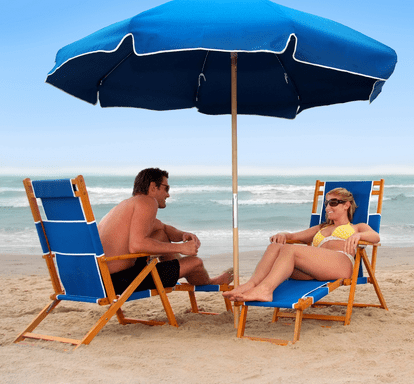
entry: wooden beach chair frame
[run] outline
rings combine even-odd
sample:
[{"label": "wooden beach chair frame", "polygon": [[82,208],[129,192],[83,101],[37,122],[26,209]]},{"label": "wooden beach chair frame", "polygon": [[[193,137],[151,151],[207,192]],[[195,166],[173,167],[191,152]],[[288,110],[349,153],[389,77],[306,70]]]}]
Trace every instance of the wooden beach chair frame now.
[{"label": "wooden beach chair frame", "polygon": [[[125,317],[121,308],[126,301],[138,299],[159,295],[168,319],[168,323],[174,327],[178,327],[175,317],[166,293],[171,292],[171,288],[164,288],[156,268],[157,258],[150,259],[150,254],[130,254],[111,257],[106,257],[103,253],[96,224],[83,177],[81,175],[71,180],[64,180],[71,183],[74,195],[78,200],[84,213],[85,220],[91,232],[96,250],[95,254],[98,272],[103,282],[103,295],[95,301],[99,306],[110,306],[101,317],[81,340],[33,333],[35,329],[53,310],[62,300],[85,301],[80,297],[68,298],[62,286],[60,277],[56,269],[55,260],[56,253],[51,247],[45,223],[49,220],[42,219],[31,179],[25,179],[24,184],[32,213],[39,235],[44,252],[44,256],[49,272],[54,292],[51,296],[52,302],[48,304],[20,335],[16,338],[15,342],[19,342],[27,338],[62,342],[72,344],[78,347],[83,344],[88,344],[115,314],[119,323],[123,325],[128,324],[141,323],[149,325],[164,325],[164,321],[134,319]],[[139,257],[147,257],[147,265],[124,292],[119,296],[115,294],[107,263],[112,260],[120,260]],[[151,274],[157,289],[138,292],[133,292],[148,274]],[[53,182],[59,183],[63,180],[47,181],[49,189]]]},{"label": "wooden beach chair frame", "polygon": [[[221,292],[233,290],[235,286],[226,284],[220,285],[202,285],[196,286],[186,283],[179,283],[174,288],[175,291],[181,291],[188,292],[191,308],[191,313],[194,313],[206,315],[218,315],[221,313],[213,312],[201,311],[198,306],[198,303],[196,297],[196,292]],[[227,311],[233,312],[233,308],[230,300],[224,297],[224,303]]]},{"label": "wooden beach chair frame", "polygon": [[[335,281],[320,282],[320,287],[313,290],[305,288],[300,297],[300,294],[296,302],[292,302],[291,308],[295,310],[295,313],[280,311],[280,307],[271,303],[250,302],[242,303],[234,303],[242,306],[237,333],[237,337],[260,341],[267,341],[275,344],[286,345],[290,343],[294,343],[299,340],[302,322],[302,319],[311,319],[343,322],[345,326],[350,324],[353,307],[374,307],[388,310],[386,303],[375,275],[377,256],[377,252],[379,243],[375,244],[367,242],[359,241],[355,259],[355,264],[351,278],[347,279],[339,279]],[[292,341],[279,339],[245,336],[245,331],[248,308],[250,306],[274,307],[272,322],[277,322],[279,318],[295,318],[294,336]],[[368,211],[369,224],[379,232],[380,217],[382,210],[382,205],[384,190],[384,180],[372,181],[371,192],[369,198],[371,202],[371,196],[378,196],[376,214],[370,215]],[[379,304],[375,304],[355,303],[356,288],[358,284],[366,284],[371,283],[379,300]],[[324,202],[324,197],[328,191],[325,191],[325,182],[318,180],[316,182],[312,210],[311,226],[316,225],[315,218],[321,218],[324,211],[324,207],[319,215],[317,214],[318,204]],[[321,314],[305,314],[304,311],[310,307],[327,307],[333,305],[346,306],[346,315],[340,316]],[[346,286],[350,288],[348,302],[335,302],[321,301],[320,299],[341,286]],[[369,258],[366,251],[367,245],[372,247],[371,261]],[[348,182],[334,182],[340,186],[347,187]],[[362,265],[364,265],[369,277],[364,277]],[[280,285],[275,291],[276,292],[279,288],[284,289]],[[299,285],[302,282],[296,281]]]}]

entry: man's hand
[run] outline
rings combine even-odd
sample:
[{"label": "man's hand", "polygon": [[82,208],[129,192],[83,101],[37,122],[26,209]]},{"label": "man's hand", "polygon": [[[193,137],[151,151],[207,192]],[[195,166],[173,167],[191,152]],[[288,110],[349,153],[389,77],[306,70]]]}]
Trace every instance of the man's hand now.
[{"label": "man's hand", "polygon": [[182,249],[181,249],[180,253],[187,256],[196,256],[198,252],[199,247],[194,240],[190,240],[190,241],[183,242],[181,245]]},{"label": "man's hand", "polygon": [[197,236],[195,234],[184,232],[182,238],[183,242],[185,242],[194,241],[197,247],[197,250],[200,247],[201,243]]}]

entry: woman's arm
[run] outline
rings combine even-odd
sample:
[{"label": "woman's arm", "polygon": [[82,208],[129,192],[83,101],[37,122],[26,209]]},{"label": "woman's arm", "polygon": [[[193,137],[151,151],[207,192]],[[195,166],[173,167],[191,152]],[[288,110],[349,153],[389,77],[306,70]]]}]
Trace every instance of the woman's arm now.
[{"label": "woman's arm", "polygon": [[360,236],[360,240],[369,242],[373,243],[377,243],[380,241],[380,237],[378,233],[372,229],[369,225],[364,223],[361,223],[354,226],[357,230],[357,232]]},{"label": "woman's arm", "polygon": [[345,241],[344,251],[353,255],[355,255],[357,245],[359,241],[364,241],[372,243],[377,243],[381,240],[379,234],[375,231],[368,225],[364,223],[360,223],[353,226],[356,232],[350,237]]},{"label": "woman's arm", "polygon": [[275,243],[285,244],[288,240],[291,241],[298,241],[306,243],[310,243],[315,235],[319,230],[319,225],[312,227],[302,231],[290,233],[286,232],[282,232],[274,235],[270,238],[270,242]]}]

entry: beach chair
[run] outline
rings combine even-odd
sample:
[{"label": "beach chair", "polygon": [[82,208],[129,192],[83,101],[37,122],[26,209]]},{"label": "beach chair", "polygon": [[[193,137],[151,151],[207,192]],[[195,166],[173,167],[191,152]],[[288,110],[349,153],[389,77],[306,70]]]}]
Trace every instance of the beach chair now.
[{"label": "beach chair", "polygon": [[[249,306],[274,308],[272,322],[276,322],[280,318],[295,318],[294,336],[291,342],[294,343],[299,340],[302,321],[303,318],[310,319],[337,321],[342,322],[346,325],[350,324],[353,307],[376,307],[388,310],[385,300],[382,294],[375,275],[378,244],[373,244],[366,242],[360,241],[357,249],[354,269],[350,279],[339,279],[335,281],[319,281],[315,280],[303,281],[288,279],[275,289],[272,302],[255,302],[235,303],[242,306],[242,308],[236,337],[269,342],[286,346],[290,340],[245,336],[246,319]],[[325,207],[323,203],[327,192],[338,187],[343,187],[352,192],[358,208],[354,213],[353,223],[367,223],[375,230],[379,232],[381,216],[384,185],[384,179],[379,181],[329,182],[316,181],[310,226],[319,225],[325,218]],[[356,287],[360,284],[372,284],[380,304],[363,304],[354,302]],[[346,306],[346,315],[309,314],[303,312],[310,307],[319,308],[333,305]],[[345,285],[350,288],[348,302],[334,302],[320,301],[334,290]],[[371,260],[367,257],[366,246],[372,246]],[[375,213],[371,213],[373,204],[377,198]],[[280,308],[291,309],[287,312],[282,312]],[[368,275],[364,276],[363,264]],[[322,207],[318,214],[318,205]]]},{"label": "beach chair", "polygon": [[[135,300],[157,295],[160,297],[170,325],[177,327],[177,322],[166,294],[170,289],[164,289],[156,268],[157,258],[151,259],[148,254],[131,254],[108,257],[104,254],[94,216],[92,211],[83,177],[79,176],[73,179],[33,181],[25,179],[24,184],[50,276],[54,292],[51,296],[51,301],[17,338],[15,343],[27,338],[49,340],[73,344],[77,348],[83,344],[88,344],[115,314],[120,324],[141,323],[151,325],[163,325],[164,321],[134,319],[125,317],[121,308],[126,301]],[[109,307],[83,338],[79,340],[33,333],[35,329],[52,311],[62,301],[92,303]],[[107,263],[111,260],[117,260],[138,257],[148,257],[147,265],[124,292],[119,296],[115,294]],[[157,289],[134,292],[145,277],[151,273]],[[39,198],[45,215],[41,215],[37,200]]]}]

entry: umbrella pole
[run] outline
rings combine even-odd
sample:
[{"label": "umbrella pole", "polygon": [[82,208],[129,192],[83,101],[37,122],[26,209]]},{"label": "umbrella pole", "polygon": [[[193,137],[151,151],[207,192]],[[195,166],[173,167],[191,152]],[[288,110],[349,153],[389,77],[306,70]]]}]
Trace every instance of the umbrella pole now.
[{"label": "umbrella pole", "polygon": [[[239,284],[239,245],[238,222],[238,177],[237,144],[237,53],[231,53],[231,98],[232,120],[232,181],[233,203],[233,257],[234,279],[234,285],[236,288]],[[234,306],[234,325],[237,329],[239,317],[239,306]]]}]

